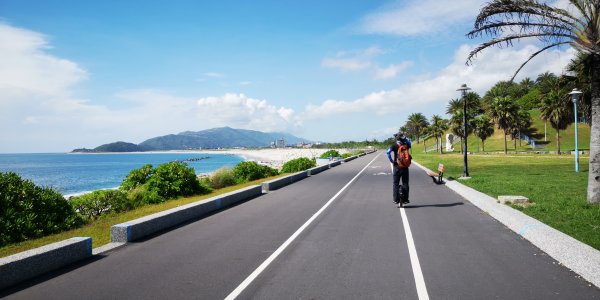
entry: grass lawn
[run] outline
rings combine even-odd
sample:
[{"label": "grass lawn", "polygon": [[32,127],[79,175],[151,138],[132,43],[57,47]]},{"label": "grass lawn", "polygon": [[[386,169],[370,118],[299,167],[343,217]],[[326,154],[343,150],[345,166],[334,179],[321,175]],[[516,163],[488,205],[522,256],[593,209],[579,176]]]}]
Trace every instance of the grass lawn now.
[{"label": "grass lawn", "polygon": [[248,186],[258,184],[282,176],[289,174],[284,174],[247,183],[217,190],[209,194],[205,195],[177,199],[154,205],[148,205],[131,211],[103,216],[83,227],[44,237],[13,244],[0,248],[0,258],[39,247],[74,237],[92,237],[93,248],[97,248],[110,242],[110,228],[114,225],[122,223],[155,213],[194,202],[203,200]]},{"label": "grass lawn", "polygon": [[[499,195],[520,195],[528,197],[535,205],[527,208],[512,206],[526,214],[591,246],[600,250],[600,205],[588,205],[586,199],[589,157],[580,157],[580,173],[575,173],[574,156],[570,155],[468,155],[469,172],[472,179],[459,181],[464,184],[495,198]],[[462,176],[463,170],[463,156],[459,154],[424,154],[420,151],[413,151],[414,160],[433,170],[437,170],[438,163],[443,163],[446,167],[445,177],[450,179]]]}]

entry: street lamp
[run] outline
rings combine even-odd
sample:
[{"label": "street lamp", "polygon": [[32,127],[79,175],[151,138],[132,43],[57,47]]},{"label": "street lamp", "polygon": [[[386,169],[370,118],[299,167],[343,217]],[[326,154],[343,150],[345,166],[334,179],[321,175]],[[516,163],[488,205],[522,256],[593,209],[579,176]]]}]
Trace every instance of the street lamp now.
[{"label": "street lamp", "polygon": [[574,88],[569,94],[574,105],[574,109],[575,131],[575,171],[579,173],[579,161],[578,140],[578,129],[577,122],[578,124],[577,111],[577,102],[582,93],[581,91],[580,91],[576,88]]},{"label": "street lamp", "polygon": [[467,97],[467,91],[472,89],[466,86],[466,84],[462,84],[460,88],[456,91],[461,91],[463,100],[463,121],[464,129],[463,133],[464,139],[464,163],[463,178],[468,178],[469,176],[468,170],[467,153],[467,100],[466,95]]}]

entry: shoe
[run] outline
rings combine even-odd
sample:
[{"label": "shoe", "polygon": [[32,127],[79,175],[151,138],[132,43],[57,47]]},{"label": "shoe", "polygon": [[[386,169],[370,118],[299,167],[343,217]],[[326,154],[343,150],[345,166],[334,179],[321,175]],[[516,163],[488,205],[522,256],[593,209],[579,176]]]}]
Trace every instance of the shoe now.
[{"label": "shoe", "polygon": [[404,201],[403,199],[402,204],[407,204],[411,202],[407,199],[405,200]]}]

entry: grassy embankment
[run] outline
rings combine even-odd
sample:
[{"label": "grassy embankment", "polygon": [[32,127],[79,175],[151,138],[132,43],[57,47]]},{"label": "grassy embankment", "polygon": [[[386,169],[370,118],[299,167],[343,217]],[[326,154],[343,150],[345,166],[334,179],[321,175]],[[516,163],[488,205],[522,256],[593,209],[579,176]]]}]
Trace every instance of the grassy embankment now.
[{"label": "grassy embankment", "polygon": [[[526,208],[517,206],[513,207],[538,220],[579,240],[595,248],[600,250],[600,205],[588,205],[586,199],[589,156],[580,157],[580,172],[575,174],[574,155],[555,155],[525,154],[514,155],[476,153],[468,156],[470,180],[461,180],[462,183],[495,198],[499,195],[520,195],[528,197],[535,205]],[[438,163],[443,163],[446,167],[445,178],[457,178],[463,175],[463,157],[460,153],[440,154],[432,153],[424,154],[422,144],[413,146],[413,155],[416,161],[433,170],[437,170]],[[589,126],[583,124],[580,128],[580,148],[589,149]],[[571,149],[568,145],[574,145],[573,134],[567,134],[574,129],[572,127],[561,133],[562,150]],[[502,151],[503,147],[502,135],[498,136],[498,130],[489,143],[493,151]],[[473,144],[469,150],[478,148]],[[548,149],[554,149],[549,143]],[[488,143],[486,143],[486,153],[488,149]],[[581,148],[583,141],[585,146]]]}]

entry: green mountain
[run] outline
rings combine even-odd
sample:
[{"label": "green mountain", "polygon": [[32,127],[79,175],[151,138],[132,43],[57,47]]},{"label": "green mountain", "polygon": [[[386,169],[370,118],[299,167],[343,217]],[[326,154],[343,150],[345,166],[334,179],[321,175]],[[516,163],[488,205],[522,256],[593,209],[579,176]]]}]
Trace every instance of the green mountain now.
[{"label": "green mountain", "polygon": [[286,145],[302,143],[310,143],[310,141],[285,133],[277,132],[266,133],[258,131],[221,127],[194,132],[189,131],[152,138],[145,141],[137,145],[132,143],[120,142],[111,143],[102,145],[93,149],[76,149],[72,152],[129,152],[150,151],[173,150],[200,149],[228,148],[239,147],[267,147],[279,140],[284,139]]}]

